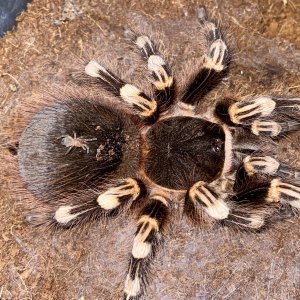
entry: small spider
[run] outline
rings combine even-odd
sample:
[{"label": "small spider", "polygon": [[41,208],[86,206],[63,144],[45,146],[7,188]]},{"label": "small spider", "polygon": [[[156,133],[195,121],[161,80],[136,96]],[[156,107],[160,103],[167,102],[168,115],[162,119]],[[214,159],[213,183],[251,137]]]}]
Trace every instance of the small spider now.
[{"label": "small spider", "polygon": [[72,137],[69,135],[64,135],[58,138],[59,139],[61,139],[61,144],[67,147],[68,149],[66,153],[67,155],[74,147],[81,148],[88,153],[89,153],[89,147],[86,142],[95,141],[98,139],[96,138],[84,139],[82,136],[78,138],[76,132],[73,132],[73,137]]},{"label": "small spider", "polygon": [[[237,102],[232,99],[218,99],[215,106],[208,109],[206,114],[196,114],[197,106],[210,91],[217,86],[228,72],[231,56],[224,35],[215,21],[209,19],[204,8],[200,8],[198,13],[201,29],[205,33],[207,50],[203,57],[203,63],[195,75],[179,93],[177,83],[171,67],[160,51],[157,42],[146,35],[127,30],[126,34],[138,49],[147,65],[155,97],[149,96],[134,85],[125,81],[95,60],[91,60],[83,67],[81,76],[73,78],[77,83],[106,90],[116,98],[113,105],[84,98],[58,99],[33,116],[20,138],[18,156],[20,174],[28,189],[39,198],[46,199],[52,213],[37,211],[30,220],[35,224],[67,228],[93,220],[97,220],[118,215],[122,210],[137,213],[137,228],[133,242],[124,289],[124,300],[140,300],[145,294],[151,264],[161,246],[172,218],[172,201],[182,202],[184,215],[196,226],[203,224],[229,226],[251,231],[259,231],[276,219],[285,210],[292,212],[300,208],[300,194],[299,171],[277,160],[278,140],[290,132],[300,130],[300,98],[285,96],[259,96]],[[61,137],[61,144],[69,148],[68,153],[75,147],[82,148],[87,154],[79,157],[74,153],[66,156],[59,144],[53,142],[62,132],[74,132],[74,136],[65,135]],[[84,140],[83,136],[91,136],[96,138]],[[81,137],[77,138],[75,132],[81,132]]]}]

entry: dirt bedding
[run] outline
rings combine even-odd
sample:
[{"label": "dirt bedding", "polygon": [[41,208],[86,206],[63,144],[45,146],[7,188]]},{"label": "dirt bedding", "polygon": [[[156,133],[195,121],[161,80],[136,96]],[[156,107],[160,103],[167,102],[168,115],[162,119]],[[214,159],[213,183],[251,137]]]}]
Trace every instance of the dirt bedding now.
[{"label": "dirt bedding", "polygon": [[[17,28],[0,39],[0,120],[2,125],[9,125],[11,132],[17,131],[16,109],[27,98],[49,90],[62,89],[69,84],[67,73],[83,58],[99,57],[106,61],[117,61],[125,78],[141,82],[141,86],[148,84],[140,77],[145,70],[137,67],[137,55],[129,53],[130,49],[122,36],[126,27],[141,28],[160,33],[180,83],[184,83],[187,72],[203,52],[195,10],[205,1],[172,0],[157,1],[89,0],[84,1],[54,0],[37,0],[28,5],[28,10],[19,17]],[[24,222],[24,197],[8,188],[7,163],[1,160],[0,172],[0,299],[37,299],[41,300],[74,299],[121,299],[124,278],[134,230],[134,222],[124,216],[107,224],[94,224],[88,228],[50,233],[35,230]],[[224,229],[198,231],[187,224],[185,219],[179,217],[173,225],[165,246],[157,258],[147,299],[168,300],[201,299],[300,299],[300,217],[295,217],[275,224],[270,228],[258,234],[252,234]],[[300,95],[300,3],[296,0],[239,0],[227,1],[216,0],[204,2],[210,14],[223,21],[231,47],[234,51],[234,62],[229,76],[216,92],[212,93],[200,108],[204,110],[219,97],[229,95],[276,94],[287,94]],[[280,158],[291,165],[300,167],[299,156],[300,133],[294,133],[280,143]],[[5,148],[0,148],[1,156],[9,156]],[[0,144],[9,143],[3,137]]]}]

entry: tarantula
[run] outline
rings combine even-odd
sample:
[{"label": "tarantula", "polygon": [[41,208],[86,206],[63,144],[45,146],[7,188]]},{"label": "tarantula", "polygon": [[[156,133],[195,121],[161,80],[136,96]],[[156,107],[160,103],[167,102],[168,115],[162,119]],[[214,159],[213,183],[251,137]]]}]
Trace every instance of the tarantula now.
[{"label": "tarantula", "polygon": [[47,213],[43,210],[29,214],[27,219],[38,226],[47,224],[67,228],[86,222],[115,216],[125,209],[134,210],[138,215],[137,228],[134,239],[124,290],[124,300],[140,299],[145,293],[150,266],[166,235],[171,213],[171,201],[177,199],[183,203],[183,212],[195,225],[214,224],[233,226],[247,230],[260,230],[286,210],[300,209],[299,171],[287,166],[276,159],[278,139],[288,133],[300,129],[300,98],[279,96],[260,96],[236,102],[229,98],[219,100],[209,114],[196,114],[197,104],[227,75],[231,57],[224,35],[218,24],[209,18],[204,8],[200,8],[198,13],[201,29],[205,32],[207,51],[203,56],[202,66],[180,94],[172,69],[161,53],[157,42],[145,35],[126,30],[127,35],[137,47],[148,67],[150,80],[154,90],[154,97],[149,96],[134,85],[125,81],[95,60],[88,61],[80,77],[72,77],[78,83],[103,89],[115,97],[115,102],[109,104],[85,98],[70,98],[58,101],[45,107],[33,116],[21,136],[18,150],[19,172],[28,190],[36,197],[55,208]]}]

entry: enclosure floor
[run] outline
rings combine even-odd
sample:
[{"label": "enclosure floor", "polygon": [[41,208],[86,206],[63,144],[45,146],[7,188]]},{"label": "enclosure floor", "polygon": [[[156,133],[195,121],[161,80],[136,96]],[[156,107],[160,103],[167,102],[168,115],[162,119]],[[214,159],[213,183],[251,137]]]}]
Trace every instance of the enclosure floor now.
[{"label": "enclosure floor", "polygon": [[[201,56],[203,49],[198,33],[200,28],[195,15],[196,7],[205,2],[209,12],[226,25],[234,60],[230,74],[223,84],[201,104],[199,111],[204,111],[218,98],[230,95],[277,94],[292,94],[300,96],[300,5],[298,0],[270,0],[196,1],[190,0],[156,1],[92,0],[86,1],[36,0],[28,6],[28,10],[20,16],[17,29],[0,40],[0,124],[8,124],[14,129],[16,108],[27,98],[50,89],[55,92],[55,86],[69,86],[67,74],[77,64],[80,58],[99,58],[105,61],[116,61],[125,78],[139,83],[147,89],[148,81],[142,79],[141,75],[146,73],[143,68],[138,68],[136,77],[138,54],[128,54],[131,49],[123,38],[123,32],[125,27],[146,27],[162,34],[179,83],[185,82],[187,72]],[[16,196],[13,190],[9,189],[4,166],[0,167],[0,299],[24,300],[29,299],[48,300],[93,299],[117,300],[121,298],[128,257],[135,228],[133,219],[122,217],[107,224],[94,224],[89,228],[58,233],[40,233],[24,223],[24,212],[26,206],[21,195]],[[154,266],[154,275],[148,290],[148,299],[167,300],[202,299],[300,299],[300,218],[296,217],[279,223],[259,234],[251,234],[223,229],[199,231],[187,224],[185,218],[176,218],[164,248],[160,253]],[[299,156],[300,133],[295,133],[280,143],[280,158],[293,166],[300,167]],[[5,150],[0,147],[3,156]]]}]

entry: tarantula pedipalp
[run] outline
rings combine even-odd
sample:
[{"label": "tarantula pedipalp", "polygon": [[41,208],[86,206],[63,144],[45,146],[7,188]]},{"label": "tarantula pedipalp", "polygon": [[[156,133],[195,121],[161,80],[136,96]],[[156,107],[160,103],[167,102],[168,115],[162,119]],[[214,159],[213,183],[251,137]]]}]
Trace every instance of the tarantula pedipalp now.
[{"label": "tarantula pedipalp", "polygon": [[[41,212],[30,215],[30,221],[40,224],[48,224],[64,227],[72,227],[79,223],[116,215],[123,209],[137,203],[141,205],[124,291],[126,299],[140,299],[145,291],[150,266],[165,234],[171,212],[170,202],[175,197],[184,202],[184,214],[197,225],[207,222],[253,230],[261,229],[278,213],[281,205],[300,208],[299,172],[276,160],[276,139],[289,132],[299,129],[299,98],[267,96],[261,96],[238,102],[226,99],[217,102],[213,117],[209,119],[204,115],[197,115],[194,110],[201,99],[216,86],[227,73],[230,60],[230,55],[224,36],[216,23],[208,19],[204,9],[199,9],[199,15],[201,27],[206,33],[208,50],[203,57],[203,65],[182,93],[182,97],[178,97],[176,81],[170,66],[160,52],[156,42],[147,36],[127,31],[128,35],[140,51],[148,67],[155,97],[151,98],[135,86],[126,82],[93,59],[86,64],[80,83],[88,85],[92,84],[113,94],[118,102],[122,102],[127,108],[113,107],[88,99],[71,99],[60,100],[35,114],[20,138],[18,156],[20,174],[30,191],[53,207],[53,211],[46,215]],[[71,136],[75,131],[80,139]],[[131,169],[124,167],[130,161]],[[73,145],[72,151],[66,152]],[[87,141],[89,152],[85,146]]]}]

